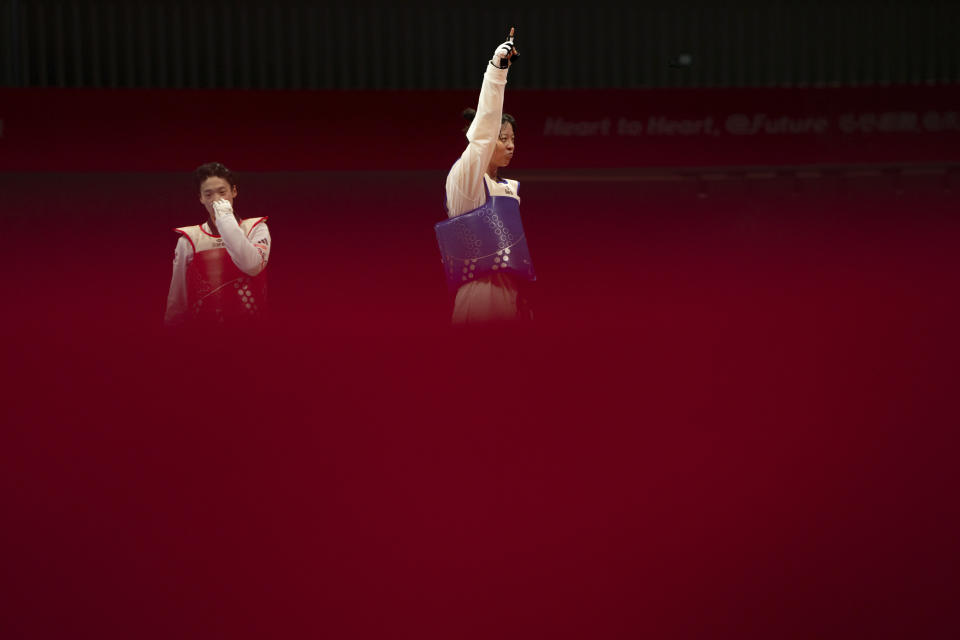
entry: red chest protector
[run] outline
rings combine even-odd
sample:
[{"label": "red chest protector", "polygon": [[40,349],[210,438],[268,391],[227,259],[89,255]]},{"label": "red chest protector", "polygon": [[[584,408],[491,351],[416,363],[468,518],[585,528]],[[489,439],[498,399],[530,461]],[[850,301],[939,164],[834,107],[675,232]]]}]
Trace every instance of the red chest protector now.
[{"label": "red chest protector", "polygon": [[[190,241],[194,251],[193,257],[186,269],[187,300],[193,320],[203,323],[231,323],[260,318],[266,308],[267,281],[265,269],[256,276],[249,276],[236,267],[223,244],[222,238],[207,233],[200,225],[175,229]],[[248,237],[256,225],[267,219],[263,217],[246,219],[239,224]]]}]

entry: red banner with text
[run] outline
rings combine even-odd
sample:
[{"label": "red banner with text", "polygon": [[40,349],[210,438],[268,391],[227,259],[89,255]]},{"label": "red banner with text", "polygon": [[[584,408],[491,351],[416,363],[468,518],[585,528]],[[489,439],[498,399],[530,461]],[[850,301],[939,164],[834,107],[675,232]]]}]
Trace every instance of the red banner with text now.
[{"label": "red banner with text", "polygon": [[[443,170],[457,158],[463,145],[461,111],[476,102],[476,91],[285,91],[0,89],[0,171],[180,171],[214,159],[245,171],[348,170]],[[514,167],[523,169],[735,166],[874,163],[939,163],[960,161],[960,85],[901,87],[509,91],[504,108],[518,120],[518,146]]]}]

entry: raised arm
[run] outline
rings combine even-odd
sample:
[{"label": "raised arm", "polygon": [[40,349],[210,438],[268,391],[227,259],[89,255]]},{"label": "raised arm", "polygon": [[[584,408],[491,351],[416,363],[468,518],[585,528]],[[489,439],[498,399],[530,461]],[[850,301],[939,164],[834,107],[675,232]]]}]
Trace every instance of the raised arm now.
[{"label": "raised arm", "polygon": [[505,87],[511,58],[515,55],[512,42],[513,28],[510,39],[498,46],[486,69],[475,116],[466,134],[468,145],[448,174],[446,182],[446,203],[448,216],[453,217],[481,206],[485,199],[483,177],[494,151],[500,132]]}]

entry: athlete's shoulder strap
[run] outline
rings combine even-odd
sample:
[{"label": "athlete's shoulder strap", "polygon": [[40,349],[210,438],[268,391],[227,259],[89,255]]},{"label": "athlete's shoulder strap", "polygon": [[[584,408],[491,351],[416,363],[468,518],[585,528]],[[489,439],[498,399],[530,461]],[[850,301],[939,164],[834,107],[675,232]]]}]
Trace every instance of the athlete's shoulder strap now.
[{"label": "athlete's shoulder strap", "polygon": [[174,231],[184,237],[189,242],[194,253],[196,253],[196,249],[198,237],[201,232],[201,227],[198,225],[174,228]]}]

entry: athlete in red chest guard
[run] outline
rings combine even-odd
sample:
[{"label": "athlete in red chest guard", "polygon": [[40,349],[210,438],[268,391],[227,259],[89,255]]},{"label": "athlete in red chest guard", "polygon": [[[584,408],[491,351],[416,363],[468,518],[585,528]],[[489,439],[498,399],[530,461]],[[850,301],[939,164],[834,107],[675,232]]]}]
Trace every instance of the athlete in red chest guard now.
[{"label": "athlete in red chest guard", "polygon": [[266,271],[271,243],[265,217],[240,219],[233,210],[238,191],[233,174],[221,163],[210,163],[199,166],[195,172],[200,199],[210,219],[202,224],[174,229],[181,235],[175,250],[172,276],[164,321],[167,326],[176,327],[198,322],[207,325],[211,323],[240,324],[261,318],[266,308]]}]

